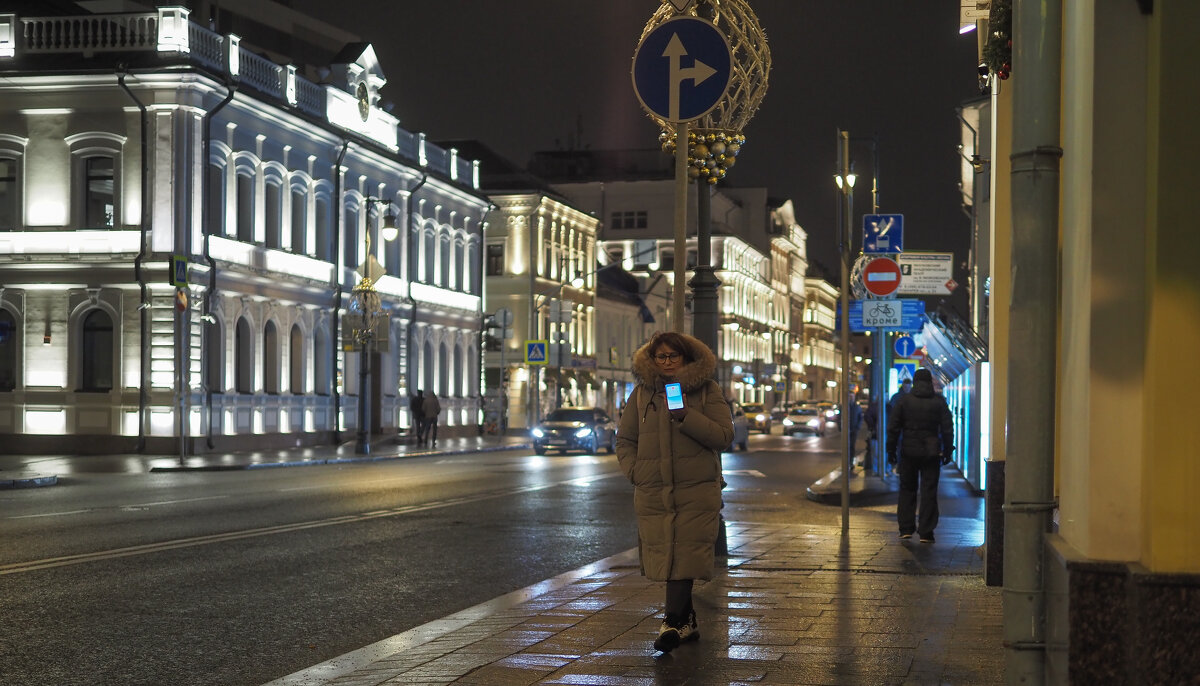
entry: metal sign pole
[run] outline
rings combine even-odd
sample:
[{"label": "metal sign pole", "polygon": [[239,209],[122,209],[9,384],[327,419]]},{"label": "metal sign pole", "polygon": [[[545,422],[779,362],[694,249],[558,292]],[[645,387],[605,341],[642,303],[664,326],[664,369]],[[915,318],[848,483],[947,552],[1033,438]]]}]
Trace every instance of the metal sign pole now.
[{"label": "metal sign pole", "polygon": [[685,291],[684,291],[687,261],[686,238],[686,227],[688,184],[688,159],[686,146],[688,139],[688,122],[679,122],[676,127],[675,182],[674,265],[674,281],[672,295],[672,331],[685,332],[684,317]]}]

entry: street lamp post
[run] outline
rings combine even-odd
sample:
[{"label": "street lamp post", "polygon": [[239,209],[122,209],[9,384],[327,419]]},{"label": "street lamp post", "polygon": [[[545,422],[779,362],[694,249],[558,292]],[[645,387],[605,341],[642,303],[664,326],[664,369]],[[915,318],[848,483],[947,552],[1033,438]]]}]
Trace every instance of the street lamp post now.
[{"label": "street lamp post", "polygon": [[[348,349],[360,352],[358,427],[355,446],[356,454],[369,455],[371,451],[371,419],[373,411],[371,384],[373,355],[381,341],[385,350],[388,340],[388,314],[384,311],[375,283],[385,272],[371,252],[371,234],[369,226],[365,236],[366,258],[360,269],[361,279],[353,289],[345,324],[348,328]],[[398,232],[395,222],[395,217],[390,211],[390,201],[367,197],[367,204],[383,203],[389,206],[380,230],[381,237],[385,240],[394,240]]]},{"label": "street lamp post", "polygon": [[840,394],[844,399],[842,408],[846,414],[841,435],[842,467],[841,493],[842,533],[847,536],[849,529],[849,481],[852,463],[851,433],[848,429],[850,364],[849,313],[850,268],[853,204],[852,193],[855,177],[850,171],[849,152],[849,131],[839,130],[839,172],[836,178],[841,197],[842,218],[839,242],[840,263],[841,355]]}]

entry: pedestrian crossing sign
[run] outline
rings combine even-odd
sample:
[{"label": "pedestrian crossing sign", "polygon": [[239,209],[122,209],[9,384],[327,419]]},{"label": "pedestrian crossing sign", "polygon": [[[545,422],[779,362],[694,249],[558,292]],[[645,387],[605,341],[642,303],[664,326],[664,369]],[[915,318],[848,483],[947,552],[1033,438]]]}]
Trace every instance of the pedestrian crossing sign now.
[{"label": "pedestrian crossing sign", "polygon": [[547,346],[547,340],[527,340],[525,343],[525,363],[531,365],[548,365]]}]

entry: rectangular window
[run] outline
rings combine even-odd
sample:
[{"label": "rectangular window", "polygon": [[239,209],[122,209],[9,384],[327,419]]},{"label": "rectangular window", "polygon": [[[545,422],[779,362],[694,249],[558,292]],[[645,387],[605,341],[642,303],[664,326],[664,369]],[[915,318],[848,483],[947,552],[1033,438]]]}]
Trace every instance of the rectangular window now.
[{"label": "rectangular window", "polygon": [[114,158],[103,156],[86,158],[84,162],[85,176],[85,214],[84,218],[85,228],[111,228],[114,224]]},{"label": "rectangular window", "polygon": [[18,201],[17,182],[17,160],[9,159],[0,159],[0,230],[8,231],[17,228]]},{"label": "rectangular window", "polygon": [[225,229],[225,170],[217,165],[210,164],[207,168],[208,197],[207,212],[205,231],[210,235],[223,236]]},{"label": "rectangular window", "polygon": [[617,229],[644,229],[648,227],[647,211],[617,211],[612,213],[611,218],[612,228]]},{"label": "rectangular window", "polygon": [[488,276],[500,276],[504,275],[504,248],[503,244],[488,244],[487,249],[486,272]]}]

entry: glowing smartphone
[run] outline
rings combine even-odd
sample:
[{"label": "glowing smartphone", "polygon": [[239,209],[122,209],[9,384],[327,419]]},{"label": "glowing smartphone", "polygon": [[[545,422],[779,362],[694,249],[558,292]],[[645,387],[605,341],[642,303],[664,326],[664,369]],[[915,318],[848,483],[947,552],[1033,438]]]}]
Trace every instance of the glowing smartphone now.
[{"label": "glowing smartphone", "polygon": [[668,410],[676,410],[685,408],[680,383],[667,383],[665,387]]}]

